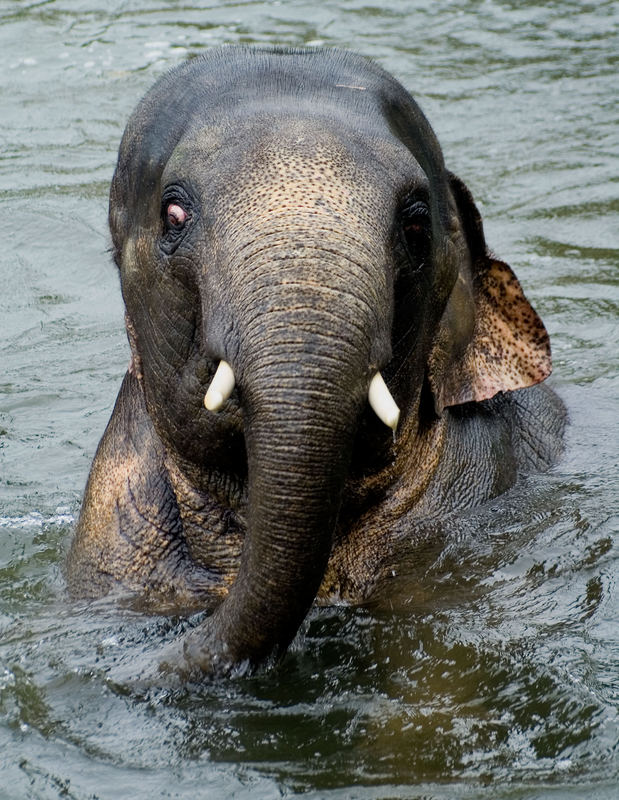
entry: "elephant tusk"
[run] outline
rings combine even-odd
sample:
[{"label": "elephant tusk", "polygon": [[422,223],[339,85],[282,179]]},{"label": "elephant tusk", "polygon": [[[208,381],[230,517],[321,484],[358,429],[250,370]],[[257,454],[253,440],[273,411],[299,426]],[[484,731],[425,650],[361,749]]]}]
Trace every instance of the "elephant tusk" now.
[{"label": "elephant tusk", "polygon": [[213,412],[218,412],[229,398],[231,395],[235,385],[235,379],[233,371],[230,365],[225,361],[221,359],[204,399],[204,404],[207,409]]},{"label": "elephant tusk", "polygon": [[380,373],[376,372],[369,385],[368,398],[370,405],[381,421],[395,432],[399,421],[400,414],[400,410],[395,402]]}]

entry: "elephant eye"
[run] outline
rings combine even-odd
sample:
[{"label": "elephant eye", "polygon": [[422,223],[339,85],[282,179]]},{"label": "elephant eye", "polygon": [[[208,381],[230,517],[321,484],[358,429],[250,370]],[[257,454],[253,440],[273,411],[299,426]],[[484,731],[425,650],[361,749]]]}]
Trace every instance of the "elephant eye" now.
[{"label": "elephant eye", "polygon": [[409,231],[414,234],[420,232],[428,224],[430,217],[430,211],[427,203],[421,200],[409,201],[404,207],[402,212],[403,228],[405,231]]},{"label": "elephant eye", "polygon": [[163,194],[161,206],[161,231],[160,246],[164,253],[171,255],[180,244],[192,221],[193,217],[192,209],[194,208],[191,198],[187,191],[182,187],[174,185],[168,188]]},{"label": "elephant eye", "polygon": [[167,223],[170,228],[179,229],[185,224],[189,216],[186,210],[180,205],[176,203],[169,203],[166,210],[166,219]]},{"label": "elephant eye", "polygon": [[426,262],[431,235],[430,228],[431,216],[429,206],[424,200],[409,198],[405,202],[401,212],[401,223],[400,228],[403,244],[409,258],[418,269]]}]

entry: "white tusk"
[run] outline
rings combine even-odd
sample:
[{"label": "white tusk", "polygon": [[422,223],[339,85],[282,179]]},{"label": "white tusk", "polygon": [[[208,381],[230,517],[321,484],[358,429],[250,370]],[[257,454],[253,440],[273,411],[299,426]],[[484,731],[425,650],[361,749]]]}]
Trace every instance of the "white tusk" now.
[{"label": "white tusk", "polygon": [[399,422],[400,410],[395,402],[380,373],[381,372],[377,372],[372,379],[369,386],[368,397],[369,402],[372,408],[383,423],[395,431]]},{"label": "white tusk", "polygon": [[221,360],[204,398],[204,404],[207,409],[213,412],[218,412],[229,398],[231,395],[235,385],[235,380],[233,371],[230,365],[226,361]]}]

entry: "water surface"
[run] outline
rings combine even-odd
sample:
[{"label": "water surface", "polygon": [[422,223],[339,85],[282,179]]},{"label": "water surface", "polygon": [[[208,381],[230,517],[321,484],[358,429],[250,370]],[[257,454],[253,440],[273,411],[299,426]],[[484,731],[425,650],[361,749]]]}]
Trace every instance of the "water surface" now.
[{"label": "water surface", "polygon": [[[0,778],[0,796],[10,798],[290,797],[298,793],[317,798],[615,798],[618,790],[619,691],[617,362],[619,278],[617,87],[619,13],[614,2],[390,2],[387,7],[367,2],[118,2],[0,0]],[[312,613],[290,653],[276,669],[256,677],[174,692],[128,686],[121,677],[150,658],[185,623],[147,616],[106,603],[78,607],[65,597],[62,566],[92,456],[109,414],[128,359],[117,278],[108,253],[107,192],[123,127],[133,106],[158,75],[173,65],[214,45],[239,42],[344,46],[373,56],[413,91],[440,137],[448,166],[467,182],[483,211],[489,245],[513,266],[551,333],[556,371],[551,381],[569,406],[571,421],[564,458],[549,474],[529,478],[477,513],[458,517],[446,545],[429,545],[395,577],[388,591],[366,608],[323,608]]]}]

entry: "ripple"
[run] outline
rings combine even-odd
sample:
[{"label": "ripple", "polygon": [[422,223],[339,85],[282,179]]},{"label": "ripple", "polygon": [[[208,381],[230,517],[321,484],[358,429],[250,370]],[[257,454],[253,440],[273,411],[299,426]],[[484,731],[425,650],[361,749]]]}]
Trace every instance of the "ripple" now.
[{"label": "ripple", "polygon": [[51,525],[59,525],[66,526],[71,525],[76,521],[74,516],[68,509],[58,508],[56,513],[47,517],[36,510],[20,516],[10,517],[0,516],[0,528],[28,529],[41,528]]}]

